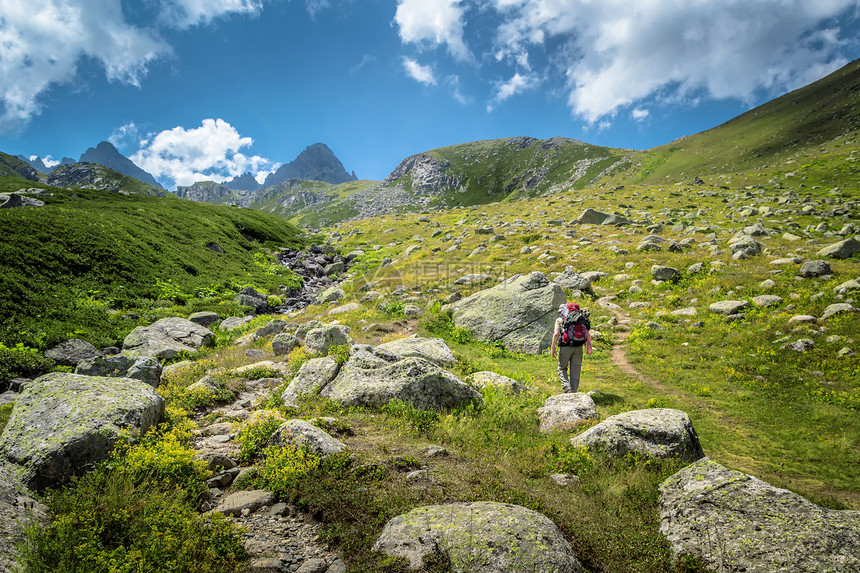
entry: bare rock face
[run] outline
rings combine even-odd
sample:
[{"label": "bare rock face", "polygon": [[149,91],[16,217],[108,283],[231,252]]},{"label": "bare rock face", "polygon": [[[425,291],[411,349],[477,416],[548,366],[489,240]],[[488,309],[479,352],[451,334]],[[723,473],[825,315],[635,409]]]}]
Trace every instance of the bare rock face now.
[{"label": "bare rock face", "polygon": [[161,360],[172,358],[181,352],[195,352],[203,346],[212,346],[214,342],[214,334],[207,328],[183,318],[173,317],[162,319],[146,327],[136,327],[125,339],[123,345],[124,354],[131,356],[151,356]]},{"label": "bare rock face", "polygon": [[403,358],[412,356],[426,359],[440,366],[450,366],[456,362],[453,353],[443,339],[437,338],[428,339],[414,335],[408,338],[398,339],[379,345],[378,348],[394,354]]},{"label": "bare rock face", "polygon": [[46,525],[49,521],[47,508],[33,498],[33,494],[26,489],[20,482],[21,467],[0,460],[0,573],[6,573],[11,571],[17,556],[17,545],[24,541],[24,528],[29,525],[36,524]]},{"label": "bare rock face", "polygon": [[521,506],[492,502],[474,502],[420,507],[389,521],[374,546],[374,550],[408,559],[410,570],[421,570],[424,557],[440,551],[450,559],[452,572],[487,573],[529,571],[563,573],[579,573],[582,568],[571,547],[556,525],[544,515]]},{"label": "bare rock face", "polygon": [[446,160],[440,160],[429,154],[421,153],[407,158],[385,179],[384,184],[389,184],[409,174],[411,178],[411,185],[413,193],[421,195],[436,194],[451,188],[459,189],[463,183],[460,178],[447,174],[450,163]]},{"label": "bare rock face", "polygon": [[671,409],[656,408],[626,412],[611,417],[571,439],[571,444],[585,446],[605,451],[611,455],[622,456],[629,452],[637,452],[646,456],[661,457],[677,456],[686,461],[695,461],[705,456],[689,416],[683,411]]},{"label": "bare rock face", "polygon": [[517,275],[491,288],[480,291],[448,306],[453,312],[455,326],[466,329],[479,340],[503,342],[508,349],[529,354],[537,354],[549,347],[557,309],[566,299],[560,286],[551,282],[543,273],[533,272],[525,275]]},{"label": "bare rock face", "polygon": [[63,373],[51,373],[29,383],[17,401],[11,417],[0,439],[0,455],[25,468],[24,483],[28,488],[39,490],[62,483],[73,475],[80,474],[93,464],[107,458],[123,429],[144,432],[161,421],[164,413],[164,400],[152,387],[143,382],[126,378],[97,377]]},{"label": "bare rock face", "polygon": [[593,399],[585,393],[565,393],[551,396],[545,401],[544,406],[538,409],[538,413],[540,420],[540,431],[544,433],[574,429],[577,426],[585,422],[600,419]]},{"label": "bare rock face", "polygon": [[661,484],[661,533],[667,538],[676,554],[688,554],[701,557],[709,569],[723,572],[744,571],[748,573],[816,573],[826,571],[844,573],[860,571],[860,511],[839,511],[822,508],[787,490],[777,488],[752,476],[727,468],[705,457],[673,475]]}]

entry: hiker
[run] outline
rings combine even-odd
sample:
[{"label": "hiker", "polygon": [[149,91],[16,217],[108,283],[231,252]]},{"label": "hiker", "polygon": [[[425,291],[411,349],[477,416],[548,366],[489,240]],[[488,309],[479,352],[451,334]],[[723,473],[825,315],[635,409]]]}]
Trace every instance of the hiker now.
[{"label": "hiker", "polygon": [[551,357],[556,358],[556,351],[558,347],[558,373],[564,393],[574,393],[578,391],[584,346],[588,355],[592,353],[591,339],[589,331],[590,327],[589,310],[581,310],[577,303],[566,303],[559,306],[559,316],[555,323],[551,346]]}]

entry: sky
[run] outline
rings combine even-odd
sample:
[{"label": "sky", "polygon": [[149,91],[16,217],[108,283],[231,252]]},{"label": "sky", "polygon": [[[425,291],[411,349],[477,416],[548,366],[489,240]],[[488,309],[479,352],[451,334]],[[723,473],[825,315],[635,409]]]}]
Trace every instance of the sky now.
[{"label": "sky", "polygon": [[170,190],[202,180],[224,181],[248,171],[259,180],[315,142],[324,142],[359,179],[382,180],[408,155],[458,143],[517,136],[544,138],[562,136],[611,147],[645,149],[714,127],[751,108],[818,79],[860,57],[860,0],[0,0],[0,151],[44,158],[49,166],[66,156],[76,159],[87,149],[106,139]]}]

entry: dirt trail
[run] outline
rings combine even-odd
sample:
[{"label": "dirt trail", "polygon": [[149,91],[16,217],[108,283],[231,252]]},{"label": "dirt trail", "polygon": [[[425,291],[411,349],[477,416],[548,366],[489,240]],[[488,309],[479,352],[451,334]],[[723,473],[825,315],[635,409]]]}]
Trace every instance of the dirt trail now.
[{"label": "dirt trail", "polygon": [[[647,384],[663,392],[668,392],[669,388],[664,385],[655,379],[647,376],[637,370],[630,361],[627,355],[627,346],[626,339],[629,334],[629,330],[614,331],[618,342],[611,347],[611,359],[612,363],[628,376]],[[620,324],[627,325],[632,323],[631,317],[619,309],[610,309],[609,308]]]}]

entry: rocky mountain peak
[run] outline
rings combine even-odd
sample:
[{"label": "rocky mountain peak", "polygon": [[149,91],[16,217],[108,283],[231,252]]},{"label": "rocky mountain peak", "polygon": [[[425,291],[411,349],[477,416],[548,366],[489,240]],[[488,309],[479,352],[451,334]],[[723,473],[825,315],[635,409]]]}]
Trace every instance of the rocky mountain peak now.
[{"label": "rocky mountain peak", "polygon": [[235,177],[231,180],[223,183],[224,186],[234,190],[243,191],[255,191],[263,187],[261,186],[250,172],[247,172],[243,174]]},{"label": "rocky mountain peak", "polygon": [[320,181],[336,184],[357,180],[354,172],[351,174],[345,170],[341,162],[329,148],[324,143],[316,143],[304,149],[295,160],[283,165],[275,173],[268,175],[262,187],[270,187],[291,179],[298,179]]},{"label": "rocky mountain peak", "polygon": [[157,187],[162,187],[155,179],[152,175],[140,168],[129,159],[124,156],[110,143],[106,141],[102,141],[94,148],[89,148],[80,156],[79,163],[95,163],[107,167],[116,171]]}]

